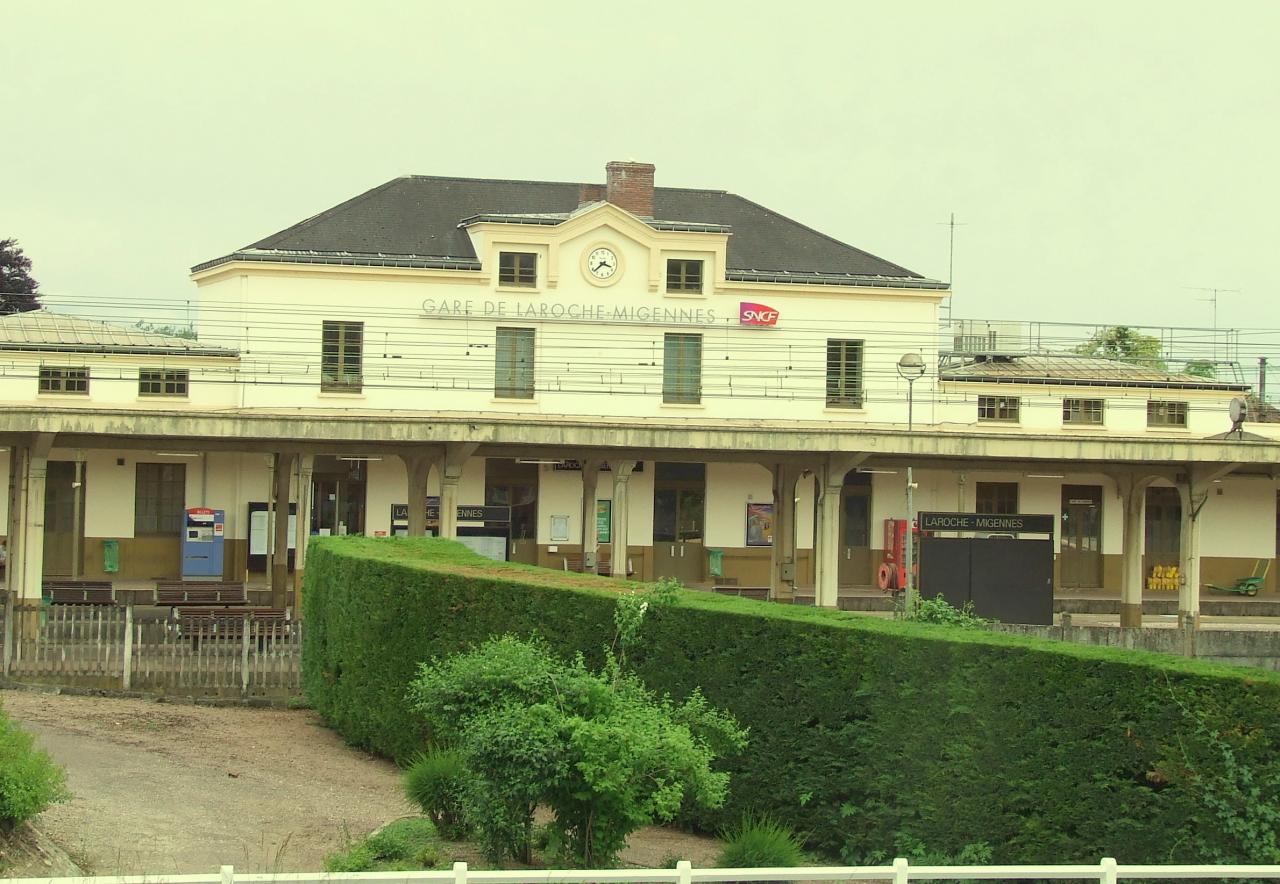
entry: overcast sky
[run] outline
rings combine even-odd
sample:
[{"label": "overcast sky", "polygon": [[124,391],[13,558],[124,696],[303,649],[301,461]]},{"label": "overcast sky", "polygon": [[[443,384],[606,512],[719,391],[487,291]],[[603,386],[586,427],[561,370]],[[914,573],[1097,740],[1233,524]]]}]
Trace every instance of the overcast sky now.
[{"label": "overcast sky", "polygon": [[46,293],[107,301],[191,297],[190,265],[224,254],[403,173],[602,182],[606,160],[636,159],[656,164],[658,185],[726,189],[926,275],[947,278],[949,216],[956,214],[955,309],[956,316],[1208,326],[1213,312],[1199,286],[1241,290],[1220,297],[1220,326],[1280,328],[1280,187],[1277,176],[1280,123],[1280,2],[843,2],[505,2],[107,3],[0,0],[0,78],[6,121],[0,144],[0,237],[17,237]]}]

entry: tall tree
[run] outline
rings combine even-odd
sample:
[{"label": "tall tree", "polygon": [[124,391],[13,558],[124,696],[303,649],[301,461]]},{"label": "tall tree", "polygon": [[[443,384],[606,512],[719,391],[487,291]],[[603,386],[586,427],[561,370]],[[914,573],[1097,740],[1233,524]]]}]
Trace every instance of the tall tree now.
[{"label": "tall tree", "polygon": [[1115,326],[1101,329],[1092,336],[1088,341],[1076,348],[1076,352],[1083,355],[1106,357],[1162,370],[1167,370],[1167,364],[1164,358],[1162,344],[1159,338],[1141,333],[1127,326]]},{"label": "tall tree", "polygon": [[31,260],[25,256],[15,238],[0,239],[0,314],[9,314],[39,309],[40,305],[37,295],[39,284],[30,274]]}]

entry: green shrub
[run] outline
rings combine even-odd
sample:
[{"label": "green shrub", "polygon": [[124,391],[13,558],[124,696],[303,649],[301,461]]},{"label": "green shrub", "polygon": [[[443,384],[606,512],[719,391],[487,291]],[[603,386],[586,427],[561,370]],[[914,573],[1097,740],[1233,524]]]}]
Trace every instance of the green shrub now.
[{"label": "green shrub", "polygon": [[0,709],[0,829],[8,830],[40,813],[52,803],[64,800],[68,797],[64,787],[65,779],[63,770],[54,763],[44,751],[34,748],[34,737],[17,725]]},{"label": "green shrub", "polygon": [[726,843],[716,865],[726,868],[790,867],[800,866],[805,860],[802,840],[787,826],[769,815],[748,812],[737,825],[723,831],[720,836]]},{"label": "green shrub", "polygon": [[974,614],[973,601],[968,601],[960,608],[953,607],[941,594],[931,599],[921,597],[916,599],[913,611],[907,613],[907,619],[923,622],[972,629],[986,629],[995,621],[982,618]]},{"label": "green shrub", "polygon": [[684,804],[712,808],[723,804],[729,777],[711,767],[722,748],[742,749],[746,738],[731,717],[709,707],[696,691],[681,705],[653,694],[609,656],[603,672],[588,671],[581,656],[565,663],[540,643],[506,637],[490,640],[472,651],[423,665],[409,692],[415,709],[422,714],[434,734],[458,747],[471,778],[466,792],[467,814],[481,834],[487,857],[497,863],[510,856],[528,862],[534,808],[544,804],[555,815],[546,828],[560,860],[587,869],[613,865],[631,832],[655,821],[670,821]]},{"label": "green shrub", "polygon": [[408,871],[431,869],[442,864],[443,857],[439,849],[435,830],[430,821],[422,818],[407,818],[394,821],[361,841],[348,845],[344,850],[326,857],[324,865],[327,872]]},{"label": "green shrub", "polygon": [[469,834],[470,828],[466,823],[463,803],[469,777],[462,755],[455,750],[435,749],[416,756],[404,773],[403,784],[407,798],[419,807],[432,822],[442,836],[450,840],[462,840]]},{"label": "green shrub", "polygon": [[[864,617],[853,613],[757,602],[703,592],[677,591],[673,605],[648,608],[641,622],[642,640],[627,652],[628,665],[651,690],[681,699],[700,686],[707,702],[730,711],[751,732],[751,751],[724,763],[733,784],[722,810],[693,810],[682,820],[714,832],[756,807],[807,832],[807,847],[832,857],[861,856],[894,844],[899,832],[909,832],[932,849],[955,856],[968,845],[987,842],[997,863],[1096,862],[1099,856],[1118,855],[1131,862],[1249,861],[1247,839],[1231,835],[1190,780],[1160,772],[1195,729],[1177,705],[1212,710],[1215,732],[1230,737],[1234,762],[1257,782],[1271,783],[1280,771],[1280,674],[1144,653],[1060,643],[975,629]],[[404,691],[422,661],[468,650],[497,635],[539,636],[565,660],[581,650],[589,667],[598,668],[617,633],[617,598],[636,583],[488,561],[447,540],[320,537],[310,546],[306,572],[304,670],[307,695],[320,713],[352,743],[405,760],[427,743],[428,728],[412,711]],[[1224,756],[1207,746],[1192,758],[1196,782],[1243,782],[1226,770]]]}]

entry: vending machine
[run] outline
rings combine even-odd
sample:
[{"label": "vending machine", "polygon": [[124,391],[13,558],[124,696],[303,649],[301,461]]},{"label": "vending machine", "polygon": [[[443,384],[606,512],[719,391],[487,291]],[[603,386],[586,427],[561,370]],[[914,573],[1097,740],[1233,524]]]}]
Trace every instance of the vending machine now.
[{"label": "vending machine", "polygon": [[221,580],[224,569],[225,510],[200,507],[187,509],[185,515],[185,528],[182,543],[182,580]]}]

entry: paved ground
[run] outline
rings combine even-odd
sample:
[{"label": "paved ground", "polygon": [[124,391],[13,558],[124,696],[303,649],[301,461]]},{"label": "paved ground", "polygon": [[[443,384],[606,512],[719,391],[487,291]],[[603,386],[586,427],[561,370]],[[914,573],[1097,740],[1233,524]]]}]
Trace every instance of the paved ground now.
[{"label": "paved ground", "polygon": [[[357,837],[412,811],[400,794],[399,773],[392,764],[349,748],[310,711],[205,707],[140,700],[70,696],[12,690],[0,692],[0,702],[67,771],[72,800],[47,810],[35,823],[89,871],[99,874],[189,873],[214,871],[223,863],[247,872],[320,871],[324,856],[342,847],[348,836]],[[664,829],[645,829],[634,837],[623,859],[637,865],[657,865],[672,855],[688,858],[696,864],[713,865],[719,842]]]}]

